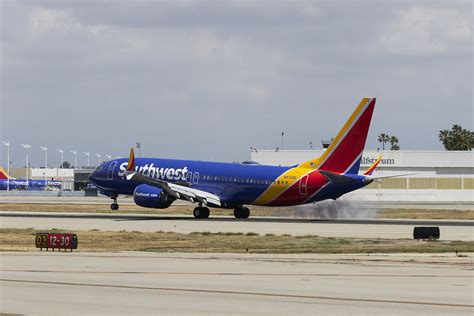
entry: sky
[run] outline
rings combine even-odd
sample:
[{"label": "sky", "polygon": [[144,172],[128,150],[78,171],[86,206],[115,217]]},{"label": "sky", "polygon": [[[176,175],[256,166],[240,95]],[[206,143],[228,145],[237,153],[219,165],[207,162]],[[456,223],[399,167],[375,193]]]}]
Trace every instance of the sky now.
[{"label": "sky", "polygon": [[[141,156],[220,161],[240,161],[250,159],[250,146],[260,149],[273,149],[281,144],[281,133],[285,132],[283,149],[309,149],[310,142],[319,148],[321,139],[334,137],[363,96],[376,96],[377,102],[366,148],[377,149],[377,135],[385,133],[399,137],[401,150],[442,150],[437,133],[456,124],[473,130],[473,8],[472,1],[144,1],[15,1],[1,0],[0,4],[1,18],[0,85],[0,141],[10,141],[12,167],[25,166],[25,151],[19,144],[30,144],[29,159],[33,166],[44,166],[44,153],[39,146],[48,146],[48,163],[53,166],[61,164],[58,148],[65,149],[64,160],[73,161],[71,150],[78,150],[78,165],[86,165],[85,152],[91,152],[91,164],[97,164],[96,154],[127,157],[129,148],[141,141]],[[0,165],[6,166],[6,146],[0,146]]]}]

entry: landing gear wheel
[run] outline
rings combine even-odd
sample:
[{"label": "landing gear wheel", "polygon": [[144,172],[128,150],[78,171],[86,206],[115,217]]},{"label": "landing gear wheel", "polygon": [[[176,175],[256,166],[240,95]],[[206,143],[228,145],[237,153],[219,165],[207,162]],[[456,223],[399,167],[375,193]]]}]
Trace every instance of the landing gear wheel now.
[{"label": "landing gear wheel", "polygon": [[210,212],[209,208],[205,207],[196,207],[193,212],[194,217],[197,218],[203,219],[204,218],[208,218],[210,213]]},{"label": "landing gear wheel", "polygon": [[235,218],[247,219],[249,217],[250,213],[250,212],[249,208],[245,207],[238,207],[234,210],[234,214]]},{"label": "landing gear wheel", "polygon": [[115,197],[112,199],[114,200],[110,207],[111,207],[111,210],[118,210],[119,208],[119,206],[117,202],[117,198]]},{"label": "landing gear wheel", "polygon": [[245,207],[243,207],[242,210],[242,216],[241,218],[245,219],[249,218],[250,214],[250,212],[249,208]]}]

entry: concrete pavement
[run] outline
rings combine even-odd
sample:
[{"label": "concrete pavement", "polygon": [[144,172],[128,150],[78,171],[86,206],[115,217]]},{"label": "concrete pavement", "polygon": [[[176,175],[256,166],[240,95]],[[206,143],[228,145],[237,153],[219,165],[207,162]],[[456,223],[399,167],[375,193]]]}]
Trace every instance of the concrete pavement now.
[{"label": "concrete pavement", "polygon": [[251,315],[326,314],[405,315],[470,315],[474,312],[473,291],[472,257],[460,258],[449,255],[316,255],[181,254],[128,253],[1,253],[1,313],[47,314],[86,313],[116,314],[120,313],[147,314],[176,314],[213,315],[232,314]]}]

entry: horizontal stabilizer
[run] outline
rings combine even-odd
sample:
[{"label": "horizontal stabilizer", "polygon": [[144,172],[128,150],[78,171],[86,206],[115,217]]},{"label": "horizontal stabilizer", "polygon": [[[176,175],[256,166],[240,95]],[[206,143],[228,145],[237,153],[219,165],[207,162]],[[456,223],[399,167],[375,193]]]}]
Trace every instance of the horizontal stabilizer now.
[{"label": "horizontal stabilizer", "polygon": [[380,155],[377,159],[369,168],[364,174],[364,175],[369,176],[371,175],[381,161],[382,160],[382,156]]},{"label": "horizontal stabilizer", "polygon": [[404,177],[417,174],[418,173],[408,173],[404,174],[401,174],[385,176],[381,176],[375,177],[367,176],[366,178],[372,179],[375,180],[389,178],[391,178]]}]

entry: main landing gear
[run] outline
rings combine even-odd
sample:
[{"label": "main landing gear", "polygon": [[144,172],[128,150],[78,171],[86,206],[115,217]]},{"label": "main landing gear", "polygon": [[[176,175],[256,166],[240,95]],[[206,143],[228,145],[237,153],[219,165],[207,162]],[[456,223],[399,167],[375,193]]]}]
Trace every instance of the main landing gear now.
[{"label": "main landing gear", "polygon": [[200,206],[198,207],[196,207],[193,212],[194,217],[197,218],[201,219],[208,218],[210,213],[210,212],[209,208]]},{"label": "main landing gear", "polygon": [[117,202],[117,196],[111,196],[111,197],[113,200],[113,202],[110,207],[111,207],[111,210],[115,210],[114,211],[119,209],[119,204]]},{"label": "main landing gear", "polygon": [[234,213],[235,218],[243,219],[247,219],[249,217],[250,213],[250,212],[249,208],[242,206],[238,206],[240,207],[235,208]]}]

